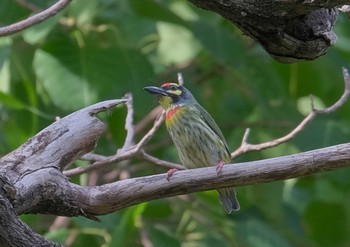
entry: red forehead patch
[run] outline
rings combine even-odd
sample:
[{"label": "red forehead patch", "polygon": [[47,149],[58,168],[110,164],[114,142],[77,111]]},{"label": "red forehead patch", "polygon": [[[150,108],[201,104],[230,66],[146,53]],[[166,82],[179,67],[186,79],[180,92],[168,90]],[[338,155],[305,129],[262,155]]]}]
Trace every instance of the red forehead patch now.
[{"label": "red forehead patch", "polygon": [[165,88],[171,86],[173,83],[167,82],[161,85],[163,86],[160,87]]}]

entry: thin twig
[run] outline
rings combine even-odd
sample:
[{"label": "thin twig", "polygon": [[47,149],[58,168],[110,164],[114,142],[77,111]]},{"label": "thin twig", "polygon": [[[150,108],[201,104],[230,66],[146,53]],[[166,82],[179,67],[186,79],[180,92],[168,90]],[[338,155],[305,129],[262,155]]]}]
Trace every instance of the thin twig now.
[{"label": "thin twig", "polygon": [[155,157],[150,155],[143,151],[141,151],[138,157],[139,157],[144,160],[157,165],[167,168],[172,169],[170,168],[175,168],[179,170],[183,170],[185,169],[182,165],[166,161],[162,160],[159,159]]},{"label": "thin twig", "polygon": [[93,162],[105,159],[107,157],[102,155],[92,153],[88,153],[84,155],[79,159],[83,160]]},{"label": "thin twig", "polygon": [[347,100],[349,96],[350,92],[350,79],[348,70],[344,67],[343,66],[342,70],[345,87],[344,92],[340,99],[335,103],[331,106],[325,109],[321,110],[314,110],[319,114],[327,114],[331,113],[335,111],[343,105]]},{"label": "thin twig", "polygon": [[127,115],[125,121],[125,129],[127,132],[127,134],[123,147],[117,151],[119,152],[122,150],[126,150],[131,148],[134,144],[134,134],[135,134],[133,122],[133,117],[134,113],[133,106],[133,98],[131,93],[128,93],[122,98],[127,100],[126,104],[127,110]]},{"label": "thin twig", "polygon": [[183,86],[184,84],[184,80],[182,74],[183,73],[178,72],[177,75],[179,85]]},{"label": "thin twig", "polygon": [[295,137],[299,133],[318,115],[331,113],[335,111],[343,105],[344,105],[350,94],[350,81],[349,74],[346,68],[342,68],[345,87],[343,94],[338,101],[331,106],[322,110],[315,109],[313,100],[312,95],[310,98],[311,110],[307,117],[303,119],[303,121],[294,129],[291,132],[284,136],[275,140],[259,144],[249,144],[247,141],[249,134],[250,130],[247,129],[242,140],[241,146],[238,149],[231,153],[231,158],[233,159],[242,154],[253,151],[258,151],[276,146],[280,144],[288,141]]},{"label": "thin twig", "polygon": [[153,136],[163,122],[165,118],[165,113],[163,110],[158,116],[155,121],[153,126],[139,142],[136,146],[136,150],[137,148],[138,150],[142,147],[147,143],[149,142],[149,141]]},{"label": "thin twig", "polygon": [[131,150],[124,151],[118,154],[110,156],[102,160],[97,161],[90,165],[86,167],[79,167],[64,171],[63,174],[68,177],[79,175],[83,174],[90,171],[98,169],[105,166],[105,165],[110,164],[114,162],[117,162],[129,159],[136,156],[137,152],[136,153],[136,149],[129,149]]},{"label": "thin twig", "polygon": [[55,15],[58,13],[68,5],[72,0],[59,0],[59,1],[47,9],[39,13],[29,17],[26,19],[10,25],[0,28],[0,37],[7,36],[14,34],[34,25],[38,24]]}]

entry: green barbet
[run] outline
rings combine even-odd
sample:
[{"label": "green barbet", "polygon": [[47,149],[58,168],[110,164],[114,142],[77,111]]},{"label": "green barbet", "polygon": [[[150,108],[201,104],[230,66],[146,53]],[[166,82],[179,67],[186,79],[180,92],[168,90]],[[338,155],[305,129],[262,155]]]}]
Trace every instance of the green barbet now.
[{"label": "green barbet", "polygon": [[[144,89],[158,98],[160,104],[164,109],[166,113],[166,117],[165,121],[167,129],[177,149],[181,162],[186,168],[190,169],[208,166],[213,166],[217,165],[217,170],[221,171],[222,164],[231,162],[230,153],[227,144],[221,131],[209,113],[200,105],[189,91],[184,87],[175,83],[165,83],[160,87],[145,87]],[[218,189],[219,200],[224,207],[227,213],[234,211],[238,211],[240,207],[239,203],[236,197],[236,191],[232,188],[227,188],[223,189]],[[167,174],[171,176],[172,172]]]}]

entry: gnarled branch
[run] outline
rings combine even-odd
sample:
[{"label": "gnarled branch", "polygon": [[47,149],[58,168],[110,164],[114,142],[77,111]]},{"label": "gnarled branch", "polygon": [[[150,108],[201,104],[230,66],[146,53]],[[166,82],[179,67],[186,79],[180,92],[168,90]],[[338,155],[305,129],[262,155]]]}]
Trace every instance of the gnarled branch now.
[{"label": "gnarled branch", "polygon": [[265,1],[253,0],[246,1],[220,0],[209,1],[205,0],[188,0],[197,6],[210,11],[216,12],[232,22],[246,34],[258,42],[272,57],[281,62],[289,63],[301,60],[313,60],[326,53],[327,49],[336,42],[336,36],[333,30],[338,14],[337,6],[349,3],[349,1],[343,0],[329,1],[325,0],[311,1],[304,1],[284,0],[277,1],[269,0]]}]

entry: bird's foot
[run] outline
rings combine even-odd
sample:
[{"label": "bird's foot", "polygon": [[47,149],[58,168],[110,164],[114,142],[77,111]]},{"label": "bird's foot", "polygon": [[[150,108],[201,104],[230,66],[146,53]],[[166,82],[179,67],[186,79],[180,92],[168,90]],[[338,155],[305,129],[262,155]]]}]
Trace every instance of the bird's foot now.
[{"label": "bird's foot", "polygon": [[167,178],[166,178],[169,182],[170,180],[170,176],[171,178],[173,174],[177,171],[179,170],[175,168],[173,168],[167,171]]},{"label": "bird's foot", "polygon": [[222,174],[222,168],[225,163],[224,161],[220,161],[216,166],[216,171],[218,176],[220,177]]}]

